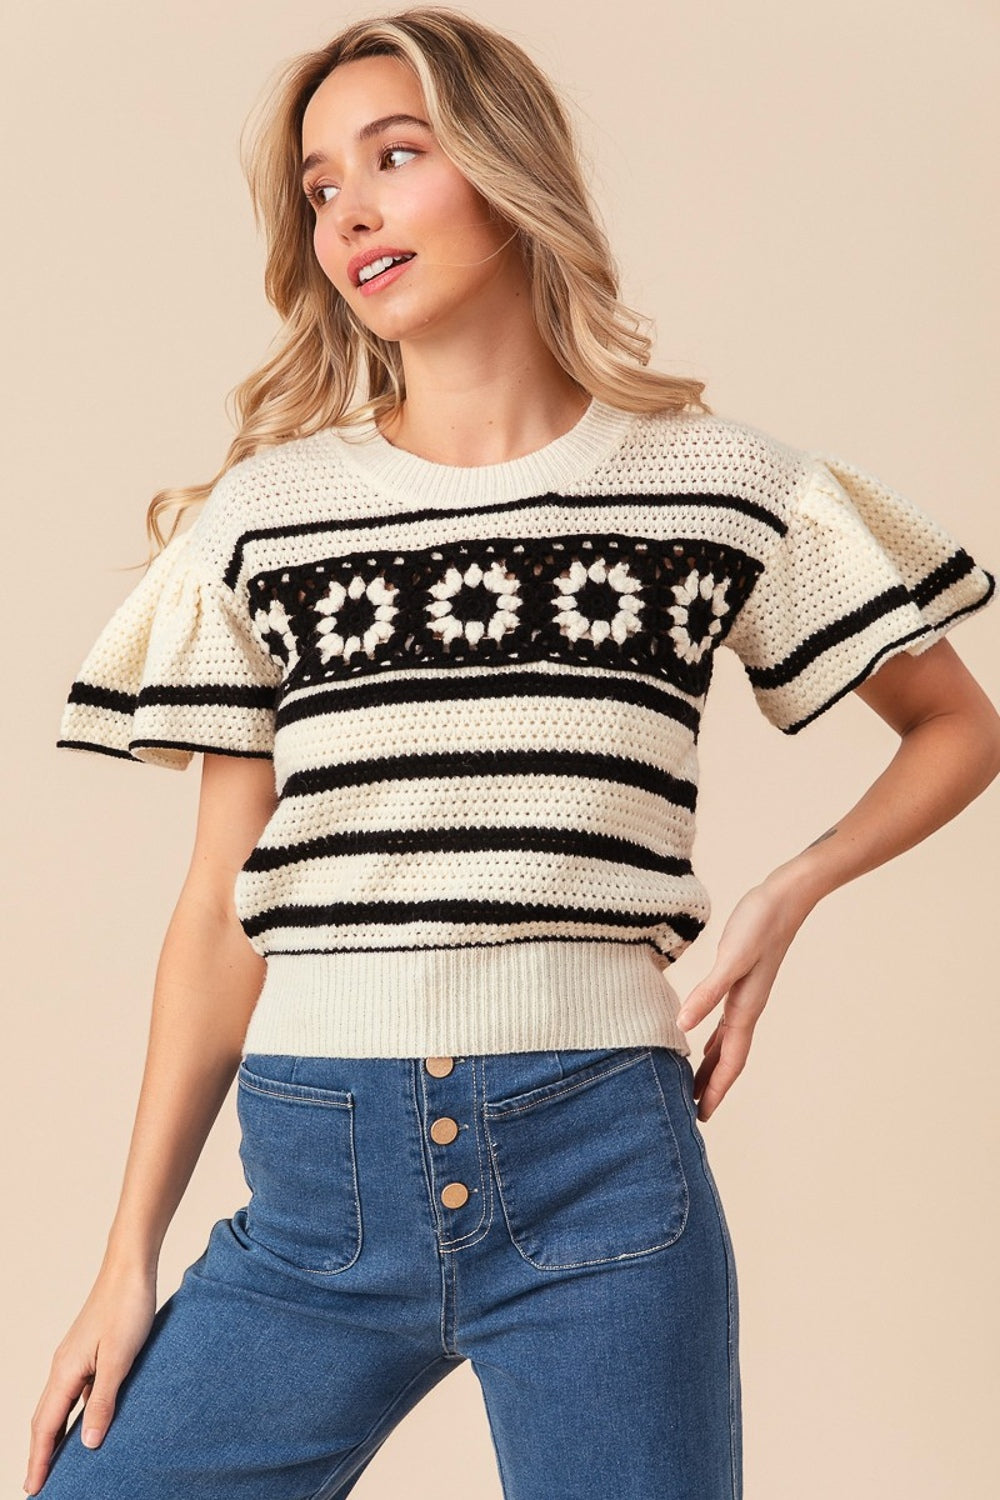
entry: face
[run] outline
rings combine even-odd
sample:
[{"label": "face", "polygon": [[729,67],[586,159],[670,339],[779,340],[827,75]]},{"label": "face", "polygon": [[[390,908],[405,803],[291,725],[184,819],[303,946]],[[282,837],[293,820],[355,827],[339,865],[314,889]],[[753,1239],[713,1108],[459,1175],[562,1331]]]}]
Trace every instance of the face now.
[{"label": "face", "polygon": [[[321,84],[307,105],[302,126],[302,162],[317,158],[305,173],[304,187],[312,205],[315,255],[326,276],[364,324],[380,337],[392,341],[417,338],[467,319],[483,319],[489,299],[508,299],[522,283],[515,242],[501,249],[513,233],[510,225],[490,214],[489,205],[439,147],[429,125],[400,121],[379,127],[369,138],[359,140],[359,131],[386,116],[404,114],[426,121],[422,91],[410,69],[395,57],[372,57],[341,64]],[[356,257],[381,248],[412,254],[413,259],[358,286]]]}]

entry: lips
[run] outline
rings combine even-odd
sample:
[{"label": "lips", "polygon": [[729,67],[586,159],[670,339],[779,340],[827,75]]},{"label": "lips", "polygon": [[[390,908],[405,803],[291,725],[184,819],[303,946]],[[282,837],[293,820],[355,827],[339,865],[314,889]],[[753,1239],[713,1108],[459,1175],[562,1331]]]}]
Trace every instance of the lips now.
[{"label": "lips", "polygon": [[[413,254],[402,257],[393,258],[388,265],[383,265],[381,270],[377,271],[370,275],[364,276],[362,280],[359,272],[359,286],[363,288],[387,276],[393,271],[401,268],[414,258]],[[368,263],[373,266],[379,262]],[[362,268],[363,272],[368,268]]]},{"label": "lips", "polygon": [[411,257],[415,254],[404,247],[376,246],[354,257],[348,262],[347,273],[353,285],[360,286],[359,276],[362,269],[373,262],[388,257],[406,256]]},{"label": "lips", "polygon": [[357,290],[362,298],[368,299],[386,295],[398,280],[406,275],[416,255],[394,263],[360,283]]}]

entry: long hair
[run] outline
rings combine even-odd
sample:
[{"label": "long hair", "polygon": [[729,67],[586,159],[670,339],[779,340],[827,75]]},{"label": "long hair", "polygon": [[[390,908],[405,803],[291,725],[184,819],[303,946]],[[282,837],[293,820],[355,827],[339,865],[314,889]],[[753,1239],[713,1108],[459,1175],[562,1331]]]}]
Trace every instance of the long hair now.
[{"label": "long hair", "polygon": [[[248,118],[239,148],[258,227],[266,234],[265,293],[282,320],[275,354],[234,389],[238,427],[220,471],[205,485],[162,489],[146,510],[149,541],[165,545],[158,518],[168,507],[176,510],[173,532],[184,509],[204,499],[224,472],[259,449],[333,426],[349,434],[366,417],[391,418],[406,398],[399,345],[376,336],[357,317],[320,268],[312,248],[313,212],[301,188],[301,130],[304,113],[315,90],[340,63],[375,56],[392,56],[411,66],[421,86],[429,122],[440,148],[513,231],[528,274],[534,319],[543,340],[563,369],[591,395],[627,411],[712,410],[701,398],[705,383],[650,370],[650,323],[620,302],[618,268],[581,171],[580,152],[569,113],[550,80],[519,46],[482,22],[449,7],[420,6],[351,23],[324,47],[300,55],[281,66],[256,120]],[[366,399],[353,405],[363,367]]]}]

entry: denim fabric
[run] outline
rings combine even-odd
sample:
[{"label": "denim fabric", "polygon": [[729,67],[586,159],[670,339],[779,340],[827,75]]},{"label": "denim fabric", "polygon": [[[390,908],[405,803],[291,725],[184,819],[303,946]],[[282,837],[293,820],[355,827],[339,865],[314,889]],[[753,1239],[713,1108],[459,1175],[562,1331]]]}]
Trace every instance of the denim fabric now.
[{"label": "denim fabric", "polygon": [[348,1494],[395,1425],[447,1374],[468,1358],[481,1385],[503,1493],[514,1500],[741,1500],[742,1438],[736,1270],[730,1236],[696,1116],[691,1062],[672,1048],[633,1046],[625,1048],[474,1055],[443,1060],[444,1076],[434,1076],[424,1058],[335,1058],[248,1054],[240,1065],[236,1098],[249,1203],[212,1225],[207,1246],[157,1312],[148,1338],[121,1385],[114,1419],[99,1449],[83,1447],[79,1413],[56,1452],[41,1494],[49,1500],[181,1500],[335,1500]]}]

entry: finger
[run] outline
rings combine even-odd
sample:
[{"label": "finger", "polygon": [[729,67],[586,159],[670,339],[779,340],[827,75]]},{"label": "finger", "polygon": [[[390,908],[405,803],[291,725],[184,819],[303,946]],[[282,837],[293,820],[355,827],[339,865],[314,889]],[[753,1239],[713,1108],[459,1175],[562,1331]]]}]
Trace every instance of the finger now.
[{"label": "finger", "polygon": [[695,1074],[694,1083],[694,1089],[696,1100],[700,1097],[710,1078],[718,1058],[724,1028],[721,1019],[707,1040],[703,1049],[703,1056]]},{"label": "finger", "polygon": [[704,1044],[703,1051],[703,1056],[707,1057],[711,1054],[713,1058],[718,1052],[725,1034],[726,1020],[724,1016],[719,1020]]},{"label": "finger", "polygon": [[75,1405],[88,1378],[84,1376],[67,1376],[58,1370],[54,1370],[31,1419],[31,1434],[27,1472],[24,1488],[32,1495],[42,1486],[50,1464],[53,1451],[66,1434],[69,1413]]},{"label": "finger", "polygon": [[720,1048],[726,1019],[722,1016],[703,1046],[703,1057],[695,1074],[695,1092],[697,1096],[709,1078]]},{"label": "finger", "polygon": [[705,1122],[711,1117],[743,1069],[743,1064],[734,1062],[720,1054],[707,1079],[698,1100],[698,1117]]},{"label": "finger", "polygon": [[684,1030],[691,1029],[700,1023],[722,999],[728,988],[728,983],[724,983],[710,974],[690,991],[677,1013],[677,1024]]},{"label": "finger", "polygon": [[676,1020],[683,1030],[688,1030],[701,1022],[723,999],[727,999],[727,1012],[732,1022],[734,1007],[748,1004],[743,992],[752,981],[756,971],[752,968],[744,970],[736,967],[734,961],[729,961],[725,968],[718,964],[710,973],[691,990],[679,1009]]},{"label": "finger", "polygon": [[733,1026],[720,1023],[710,1042],[695,1078],[695,1092],[698,1104],[698,1118],[707,1122],[744,1068],[748,1056],[753,1030],[753,1026]]},{"label": "finger", "polygon": [[85,1405],[82,1424],[82,1440],[87,1447],[98,1447],[105,1435],[114,1415],[117,1392],[123,1373],[105,1353],[103,1360],[99,1354],[96,1374],[90,1394]]}]

